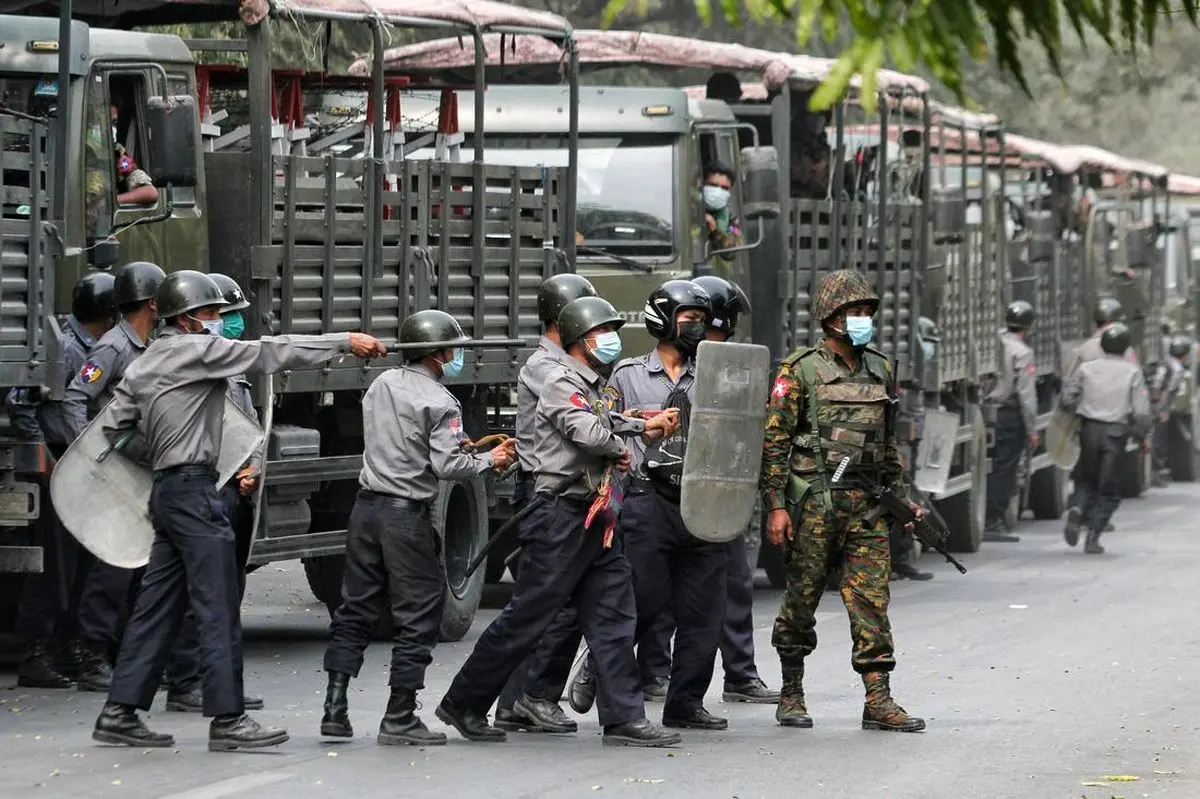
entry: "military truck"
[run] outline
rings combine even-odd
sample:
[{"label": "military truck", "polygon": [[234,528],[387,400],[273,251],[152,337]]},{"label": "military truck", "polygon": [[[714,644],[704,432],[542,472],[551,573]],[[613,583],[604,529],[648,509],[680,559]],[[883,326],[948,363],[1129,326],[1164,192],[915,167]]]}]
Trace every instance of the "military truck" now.
[{"label": "military truck", "polygon": [[[709,268],[746,286],[754,308],[748,330],[754,342],[767,345],[776,359],[815,339],[820,325],[808,316],[809,295],[824,274],[844,266],[858,266],[870,275],[883,299],[878,343],[896,360],[902,377],[918,366],[913,363],[918,267],[923,261],[925,205],[906,186],[889,188],[887,180],[901,171],[888,162],[889,150],[844,137],[846,105],[839,107],[834,139],[841,157],[833,158],[824,133],[830,115],[807,112],[808,97],[832,67],[832,62],[726,44],[653,34],[580,30],[574,37],[581,69],[598,81],[603,70],[632,67],[729,71],[774,84],[760,96],[723,98],[724,102],[664,88],[630,96],[631,88],[582,88],[579,198],[580,247],[577,267],[634,322],[641,320],[640,308],[650,290],[668,276],[700,274]],[[657,124],[678,139],[677,155],[627,182],[636,189],[619,198],[622,203],[674,196],[674,253],[664,245],[656,260],[645,242],[620,252],[648,265],[644,278],[606,263],[589,246],[595,230],[583,230],[588,178],[585,142],[590,132],[631,136],[651,126],[650,113],[662,114]],[[775,148],[775,183],[789,188],[786,206],[777,219],[763,218],[761,233],[746,223],[747,252],[727,253],[729,261],[704,249],[697,191],[703,165],[716,158],[741,168],[740,188],[753,186],[757,157],[738,148],[758,143]],[[518,95],[491,86],[488,97],[503,98],[501,117],[512,115],[510,148],[517,154],[543,136],[562,97],[525,85],[520,108],[507,103]],[[488,41],[489,69],[509,81],[537,82],[555,70],[559,55],[531,38],[501,52],[499,40]],[[470,67],[470,56],[454,41],[448,40],[394,49],[388,52],[388,70],[445,75]],[[909,108],[927,87],[918,79],[884,71],[882,108]],[[824,155],[822,182],[796,186],[799,162],[814,135]],[[762,558],[773,582],[782,585],[782,567],[776,549],[764,548]],[[631,330],[625,344],[634,351],[652,346],[650,338]],[[742,195],[739,199],[743,222],[760,198]],[[614,254],[620,242],[602,235],[599,247]],[[874,168],[856,170],[856,154],[873,158]],[[833,187],[849,184],[855,188],[847,200]],[[633,239],[645,237],[641,225],[629,224]]]},{"label": "military truck", "polygon": [[1166,299],[1164,314],[1173,336],[1184,336],[1194,342],[1187,364],[1186,381],[1176,396],[1171,411],[1173,428],[1169,441],[1168,461],[1173,481],[1195,482],[1200,458],[1196,444],[1200,423],[1199,359],[1195,343],[1200,333],[1200,178],[1173,174],[1167,177],[1171,206],[1161,243],[1164,251]]},{"label": "military truck", "polygon": [[[5,303],[6,315],[22,309],[23,344],[0,350],[0,359],[21,355],[29,365],[3,374],[15,385],[47,382],[49,335],[39,328],[47,311],[68,309],[71,286],[88,267],[105,268],[143,257],[174,269],[220,269],[249,290],[248,336],[364,330],[394,344],[406,315],[431,306],[454,313],[470,337],[466,367],[450,388],[463,401],[465,430],[474,439],[492,431],[489,403],[509,385],[537,339],[536,286],[566,260],[555,248],[568,173],[561,167],[519,169],[487,166],[481,151],[469,162],[438,160],[407,161],[384,157],[386,89],[382,68],[360,82],[375,109],[367,158],[298,154],[293,126],[281,123],[280,83],[297,77],[271,69],[271,30],[279,25],[313,24],[317,37],[327,20],[356,21],[371,27],[376,55],[383,54],[383,24],[435,28],[479,42],[486,32],[566,40],[571,26],[561,17],[478,0],[414,9],[407,3],[340,4],[326,0],[295,0],[277,21],[266,6],[242,7],[245,40],[193,43],[198,49],[239,50],[249,56],[240,93],[249,99],[239,132],[221,148],[203,145],[198,107],[208,104],[189,44],[175,36],[91,27],[76,21],[62,38],[52,18],[0,15],[0,78],[18,80],[28,96],[63,98],[54,120],[46,111],[0,115],[6,131],[19,124],[37,133],[24,156],[4,152],[5,183],[11,166],[26,169],[25,193],[5,194],[5,265],[9,266],[10,230],[20,234],[11,264],[27,273],[33,251],[39,278],[20,283],[30,295]],[[357,485],[363,448],[360,397],[376,376],[400,361],[393,355],[381,365],[350,362],[279,375],[256,386],[269,440],[263,479],[265,494],[250,559],[253,564],[303,557],[313,592],[332,609],[339,602],[345,527]],[[483,479],[444,484],[433,511],[442,535],[448,599],[442,637],[457,641],[470,627],[482,590],[482,575],[467,580],[464,567],[486,540],[490,485]],[[126,146],[162,190],[155,208],[114,208],[110,106],[117,106]],[[194,22],[229,17],[233,8],[181,2],[143,5],[116,21],[125,26],[161,21],[164,14],[189,14]],[[61,191],[48,199],[63,209],[48,229],[43,184],[48,154],[64,145]],[[28,218],[13,220],[9,197],[33,200]],[[498,230],[507,238],[501,247],[485,236]],[[60,52],[67,79],[54,81]],[[566,78],[576,87],[576,74],[567,58]]]}]

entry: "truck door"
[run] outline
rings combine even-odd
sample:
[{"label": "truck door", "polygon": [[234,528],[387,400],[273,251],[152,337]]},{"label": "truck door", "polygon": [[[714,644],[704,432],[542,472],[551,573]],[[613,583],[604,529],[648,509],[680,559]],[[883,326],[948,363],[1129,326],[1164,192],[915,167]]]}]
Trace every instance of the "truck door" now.
[{"label": "truck door", "polygon": [[[737,130],[731,128],[712,131],[699,131],[695,137],[696,161],[699,166],[696,185],[703,186],[705,169],[716,162],[732,169],[736,177],[729,201],[729,220],[739,228],[739,246],[754,240],[756,233],[746,229],[746,224],[740,217],[742,198],[740,151]],[[707,262],[714,274],[736,282],[750,295],[751,291],[748,250],[741,250],[730,255],[728,260],[719,254],[710,252]],[[706,228],[704,213],[700,212],[698,224],[702,237]],[[743,333],[752,329],[748,323],[741,326]],[[703,202],[699,200],[699,206],[703,212]]]}]

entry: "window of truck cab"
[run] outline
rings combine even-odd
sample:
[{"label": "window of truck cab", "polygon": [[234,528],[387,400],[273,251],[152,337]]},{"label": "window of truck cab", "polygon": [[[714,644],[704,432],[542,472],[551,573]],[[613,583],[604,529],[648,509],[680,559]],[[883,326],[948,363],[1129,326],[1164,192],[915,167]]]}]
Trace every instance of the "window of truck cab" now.
[{"label": "window of truck cab", "polygon": [[97,238],[111,234],[114,212],[119,215],[128,210],[141,210],[155,207],[159,204],[117,204],[117,197],[121,192],[117,173],[119,148],[132,159],[134,168],[149,172],[144,116],[148,95],[145,74],[141,71],[113,69],[94,72],[87,77],[88,86],[86,98],[84,136],[85,218],[89,235]]},{"label": "window of truck cab", "polygon": [[[586,245],[611,251],[624,256],[639,256],[651,260],[672,260],[676,250],[674,225],[676,204],[676,137],[660,135],[612,135],[580,136],[577,190],[577,229]],[[485,136],[484,162],[490,165],[567,168],[568,162],[567,140],[564,135],[532,135],[525,136]],[[421,160],[436,158],[436,149],[430,146],[405,153],[405,158]],[[468,136],[460,150],[459,161],[470,162],[474,157],[472,137]]]}]

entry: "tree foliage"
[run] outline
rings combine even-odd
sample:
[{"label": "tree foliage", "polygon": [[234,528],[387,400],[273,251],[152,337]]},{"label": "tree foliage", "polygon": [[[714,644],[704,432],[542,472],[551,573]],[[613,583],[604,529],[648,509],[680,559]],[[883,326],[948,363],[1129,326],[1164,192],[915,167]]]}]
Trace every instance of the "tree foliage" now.
[{"label": "tree foliage", "polygon": [[[851,35],[849,45],[841,54],[824,87],[813,97],[814,106],[829,107],[845,90],[853,76],[861,75],[866,102],[873,100],[876,71],[889,60],[900,71],[913,73],[923,64],[961,103],[966,103],[964,56],[980,63],[994,56],[1002,72],[1012,77],[1028,96],[1032,90],[1023,64],[1021,43],[1028,38],[1036,42],[1054,76],[1063,75],[1064,27],[1069,26],[1081,41],[1091,31],[1110,49],[1136,51],[1140,45],[1153,46],[1160,27],[1182,18],[1194,27],[1200,24],[1200,0],[694,0],[695,13],[707,24],[714,19],[714,9],[732,26],[771,21],[790,23],[798,45],[805,48],[818,30],[830,42],[847,28]],[[614,21],[633,11],[645,14],[652,8],[651,0],[609,0],[605,21]]]}]

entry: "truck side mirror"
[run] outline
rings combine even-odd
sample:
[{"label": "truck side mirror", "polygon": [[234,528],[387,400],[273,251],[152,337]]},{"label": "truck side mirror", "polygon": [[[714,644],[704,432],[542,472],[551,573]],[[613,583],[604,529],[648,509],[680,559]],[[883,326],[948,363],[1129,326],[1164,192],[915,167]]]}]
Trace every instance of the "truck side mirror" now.
[{"label": "truck side mirror", "polygon": [[1126,233],[1126,246],[1128,257],[1128,267],[1133,268],[1142,268],[1150,266],[1152,262],[1150,251],[1152,247],[1151,241],[1154,231],[1153,223],[1144,221],[1132,224]]},{"label": "truck side mirror", "polygon": [[88,263],[93,267],[100,270],[108,270],[118,263],[120,252],[120,242],[115,238],[109,237],[90,243],[88,250]]},{"label": "truck side mirror", "polygon": [[1026,211],[1026,217],[1029,222],[1030,237],[1028,250],[1030,262],[1044,262],[1053,261],[1057,242],[1057,234],[1054,217],[1050,211]]},{"label": "truck side mirror", "polygon": [[150,175],[156,186],[169,184],[179,187],[193,187],[197,185],[196,112],[194,100],[190,95],[151,98],[148,102],[145,117],[147,131]]},{"label": "truck side mirror", "polygon": [[965,192],[959,187],[940,186],[932,188],[933,241],[938,245],[959,243],[963,241],[967,222]]},{"label": "truck side mirror", "polygon": [[748,220],[775,219],[780,216],[781,210],[779,195],[779,159],[775,147],[751,147],[740,150],[743,169],[743,193],[744,199],[743,216]]}]

